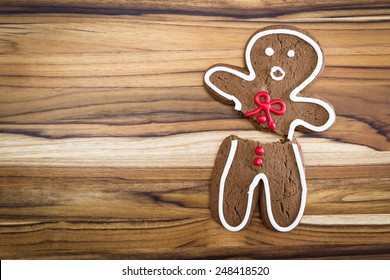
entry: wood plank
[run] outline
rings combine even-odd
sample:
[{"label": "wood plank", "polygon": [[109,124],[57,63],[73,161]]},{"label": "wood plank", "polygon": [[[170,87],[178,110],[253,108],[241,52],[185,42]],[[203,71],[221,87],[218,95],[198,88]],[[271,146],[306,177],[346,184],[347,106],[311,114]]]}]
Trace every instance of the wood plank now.
[{"label": "wood plank", "polygon": [[[49,167],[40,166],[36,167],[32,166],[0,166],[0,177],[26,177],[37,178],[45,177],[56,178],[60,177],[85,178],[91,177],[98,178],[118,178],[138,180],[158,181],[181,180],[210,180],[212,173],[212,168],[156,168],[152,169],[140,168],[136,168],[94,167],[90,168],[86,167],[81,168],[77,167],[63,167],[47,166]],[[390,175],[388,165],[369,165],[367,166],[313,166],[306,168],[306,178],[314,180],[317,179],[332,179],[336,178],[341,179],[366,178],[388,178]]]},{"label": "wood plank", "polygon": [[291,14],[302,13],[307,17],[312,13],[317,14],[334,15],[342,16],[361,15],[370,16],[378,14],[383,15],[382,10],[388,9],[388,2],[384,0],[369,2],[361,0],[346,1],[346,0],[337,1],[337,3],[327,2],[319,2],[313,3],[307,0],[291,4],[281,0],[260,2],[253,0],[248,0],[244,2],[239,2],[232,0],[226,1],[222,4],[218,2],[195,0],[190,2],[172,1],[166,2],[142,0],[140,1],[113,1],[105,0],[97,2],[93,0],[88,0],[80,2],[76,2],[69,0],[56,0],[52,1],[44,0],[39,0],[32,3],[27,0],[11,1],[13,0],[5,0],[2,4],[2,9],[3,13],[81,13],[88,14],[93,13],[113,15],[118,15],[129,14],[133,15],[156,14],[174,14],[220,16],[232,16],[240,18],[248,18],[264,16],[274,17],[283,16],[291,16]]},{"label": "wood plank", "polygon": [[[235,113],[231,107],[215,102],[201,85],[204,71],[212,64],[220,62],[242,65],[244,44],[253,31],[268,24],[246,20],[235,22],[230,32],[220,32],[225,28],[229,28],[225,21],[211,20],[189,16],[178,21],[175,15],[163,19],[157,18],[121,17],[120,25],[117,18],[108,17],[102,22],[97,15],[84,16],[82,21],[76,16],[67,16],[66,22],[44,16],[24,16],[15,21],[13,16],[5,15],[1,20],[12,23],[1,26],[0,38],[0,96],[4,105],[0,113],[0,132],[24,134],[50,138],[92,137],[119,135],[132,136],[170,135],[174,133],[193,133],[198,131],[253,129],[251,125]],[[338,116],[337,123],[329,131],[315,135],[340,141],[364,145],[380,150],[390,150],[387,88],[390,79],[387,62],[389,58],[389,30],[384,22],[371,23],[362,30],[360,26],[336,22],[324,25],[322,22],[298,25],[314,33],[322,43],[326,54],[327,66],[321,78],[309,89],[334,104]],[[41,41],[51,38],[44,48],[41,47]],[[143,40],[132,40],[142,35]],[[164,38],[163,42],[155,44],[160,38]],[[355,110],[360,107],[358,116]]]},{"label": "wood plank", "polygon": [[378,214],[374,215],[366,214],[359,214],[349,215],[351,214],[343,215],[338,214],[336,215],[305,215],[302,219],[302,224],[326,225],[385,225],[390,224],[390,214]]},{"label": "wood plank", "polygon": [[[25,221],[38,219],[48,221],[59,220],[144,219],[210,219],[209,204],[209,188],[211,177],[211,169],[158,169],[154,170],[144,169],[112,168],[42,168],[2,167],[0,171],[0,217],[5,221],[16,219]],[[353,174],[348,174],[345,167],[331,167],[333,177],[326,175],[322,177],[315,170],[308,169],[308,195],[305,215],[369,214],[390,214],[390,174],[388,167],[378,166],[365,167],[355,167]],[[361,224],[366,224],[365,218],[370,216],[363,216]],[[367,177],[370,172],[372,177]],[[323,219],[319,224],[326,221]]]},{"label": "wood plank", "polygon": [[[390,259],[390,118],[389,114],[390,6],[385,0],[370,2],[360,0],[328,2],[242,1],[153,1],[65,0],[7,1],[0,4],[0,258],[63,259],[207,258],[300,259],[314,258],[333,259]],[[211,98],[202,85],[203,72],[213,63],[225,63],[242,66],[245,43],[255,30],[273,24],[292,24],[309,31],[320,41],[326,55],[326,68],[322,75],[306,92],[312,92],[332,103],[337,113],[337,123],[325,133],[296,133],[304,153],[308,188],[308,199],[304,217],[298,228],[286,235],[265,228],[257,211],[247,230],[231,234],[211,218],[209,207],[209,188],[215,156],[222,139],[231,134],[266,142],[278,141],[280,137],[255,131],[250,123],[234,112],[233,108],[223,105]]]},{"label": "wood plank", "polygon": [[204,247],[182,248],[177,248],[173,250],[170,248],[146,249],[111,248],[109,251],[101,248],[92,248],[87,251],[73,251],[65,248],[51,249],[49,252],[28,250],[19,248],[15,251],[11,251],[7,252],[7,259],[14,259],[21,255],[28,259],[287,259],[345,259],[349,260],[354,259],[388,259],[390,246],[381,244],[373,245],[340,245],[334,246],[313,244],[308,246],[279,246],[279,250],[275,250],[273,246],[266,245],[264,246],[226,247],[209,249]]},{"label": "wood plank", "polygon": [[[244,138],[256,139],[263,142],[279,141],[280,137],[274,135],[270,133],[262,133],[252,130],[247,131],[232,131],[189,133],[159,137],[105,137],[101,138],[89,137],[74,137],[62,139],[52,139],[10,134],[0,134],[0,166],[14,165],[57,166],[79,166],[148,167],[196,167],[209,168],[213,167],[216,154],[223,139],[229,135],[234,134]],[[390,165],[390,151],[377,151],[365,146],[342,143],[330,140],[318,138],[297,138],[302,147],[306,166],[324,166],[373,165]],[[171,129],[178,129],[174,124]],[[91,130],[91,124],[86,128]],[[131,129],[137,129],[135,124]]]},{"label": "wood plank", "polygon": [[[172,252],[168,256],[178,257],[178,253],[182,253],[182,248],[192,248],[207,247],[209,250],[202,250],[203,257],[216,256],[211,252],[223,250],[226,255],[216,254],[219,258],[223,257],[228,258],[240,253],[245,254],[249,248],[253,253],[262,255],[262,249],[269,249],[276,245],[281,246],[277,253],[271,254],[266,258],[291,257],[292,251],[298,254],[294,256],[299,258],[300,246],[307,244],[311,244],[315,246],[328,244],[328,253],[321,256],[331,256],[338,251],[337,247],[341,245],[353,245],[357,243],[361,245],[367,245],[366,250],[359,253],[369,255],[371,250],[374,250],[374,254],[388,256],[388,249],[390,245],[390,226],[355,226],[352,232],[349,227],[339,226],[308,226],[302,225],[297,229],[287,235],[282,233],[276,233],[265,228],[260,224],[252,222],[248,230],[233,234],[225,231],[213,220],[184,220],[156,221],[99,222],[38,222],[34,224],[7,225],[1,226],[0,244],[4,257],[8,258],[20,256],[27,258],[40,258],[44,257],[58,258],[91,257],[106,258],[141,257],[137,251],[144,251],[146,256],[157,250],[143,249],[159,247],[164,250],[158,250],[158,255],[170,248]],[[318,256],[324,250],[319,250],[316,255],[300,255],[305,258]],[[234,247],[230,256],[225,250],[230,247]],[[377,244],[382,245],[382,250],[378,250]],[[286,251],[282,251],[284,247],[290,248]],[[197,255],[188,254],[191,258]],[[242,255],[249,258],[251,255]],[[353,253],[359,255],[358,251]]]}]

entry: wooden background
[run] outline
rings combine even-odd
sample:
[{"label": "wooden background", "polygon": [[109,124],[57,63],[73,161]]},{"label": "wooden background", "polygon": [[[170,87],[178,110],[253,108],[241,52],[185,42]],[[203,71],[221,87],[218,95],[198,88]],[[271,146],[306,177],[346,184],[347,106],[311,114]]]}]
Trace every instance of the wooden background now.
[{"label": "wooden background", "polygon": [[[66,0],[40,1],[0,1],[0,258],[98,258],[390,258],[390,117],[389,113],[390,7],[388,1],[344,1],[320,3],[313,1],[242,1],[76,1]],[[302,224],[287,235],[266,229],[257,215],[246,230],[236,233],[227,232],[211,218],[209,208],[209,184],[215,156],[221,141],[230,134],[270,141],[279,138],[270,134],[257,132],[229,106],[225,106],[210,97],[203,86],[202,78],[205,70],[214,63],[225,63],[243,66],[243,54],[246,41],[257,29],[278,23],[294,25],[309,30],[321,43],[326,56],[326,68],[321,77],[308,89],[333,103],[337,114],[336,124],[325,133],[297,134],[305,156],[308,184],[308,202]]]}]

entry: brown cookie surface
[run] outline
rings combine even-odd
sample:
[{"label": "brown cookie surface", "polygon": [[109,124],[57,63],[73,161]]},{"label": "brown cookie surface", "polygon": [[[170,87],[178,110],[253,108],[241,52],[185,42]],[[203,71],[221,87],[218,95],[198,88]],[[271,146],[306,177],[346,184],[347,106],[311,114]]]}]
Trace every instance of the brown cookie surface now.
[{"label": "brown cookie surface", "polygon": [[[225,226],[222,219],[231,227],[246,226],[249,222],[253,214],[256,207],[260,201],[261,216],[269,227],[274,228],[270,222],[264,190],[264,180],[257,181],[253,179],[260,174],[265,174],[268,179],[272,213],[273,218],[278,225],[282,227],[289,227],[296,219],[302,204],[302,187],[300,175],[294,152],[292,147],[293,143],[299,147],[296,141],[269,143],[264,144],[253,140],[245,140],[235,136],[229,136],[221,144],[216,160],[210,189],[211,197],[211,209],[213,217]],[[234,141],[237,143],[235,152],[232,154],[232,146]],[[222,216],[219,210],[220,200],[222,198]],[[228,169],[227,175],[224,181],[224,169]],[[250,184],[256,183],[254,188],[250,189]],[[231,162],[230,169],[228,159],[230,155]],[[248,211],[248,202],[251,206]],[[248,194],[252,192],[252,197]],[[247,220],[244,219],[247,214]],[[220,191],[222,186],[223,192]]]},{"label": "brown cookie surface", "polygon": [[[287,136],[291,122],[297,118],[316,126],[323,126],[331,116],[325,108],[315,103],[293,101],[290,96],[293,91],[307,80],[314,80],[321,72],[324,66],[322,49],[317,50],[312,46],[318,43],[307,32],[290,26],[272,26],[256,32],[249,41],[245,55],[249,54],[249,61],[246,69],[220,64],[212,66],[208,71],[210,75],[205,75],[205,86],[214,98],[224,103],[232,104],[234,101],[228,99],[221,94],[219,90],[237,99],[241,104],[239,111],[244,115],[257,109],[263,108],[259,113],[249,117],[256,128],[260,130],[274,130],[277,134]],[[256,103],[255,96],[260,92],[266,92],[271,103],[276,100],[280,101],[270,106],[277,112],[281,107],[280,103],[283,102],[285,109],[283,113],[278,114],[271,111],[268,118],[263,106]],[[301,38],[290,34],[271,34],[260,37],[251,45],[252,38],[264,30],[290,30],[297,31],[313,41],[308,42]],[[302,92],[298,96],[307,97],[315,97],[307,92]],[[253,77],[245,79],[241,75],[249,77],[251,67],[253,71]],[[259,101],[264,105],[266,100],[263,96]],[[265,115],[263,121],[259,121],[259,115]],[[303,126],[297,129],[306,130]],[[226,71],[227,67],[234,71]]]},{"label": "brown cookie surface", "polygon": [[[255,148],[256,143],[249,140],[240,140],[240,144],[238,146],[230,169],[225,183],[223,195],[223,212],[227,223],[234,227],[238,226],[243,220],[246,212],[248,201],[248,192],[251,182],[258,172],[257,168],[252,164],[248,164],[249,162],[253,162],[253,155],[252,153]],[[218,210],[219,196],[221,179],[231,148],[232,140],[238,140],[238,136],[228,136],[222,143],[216,158],[210,190],[211,196],[211,210],[214,217],[220,221]],[[250,217],[251,217],[259,199],[259,189],[256,187],[253,197]]]},{"label": "brown cookie surface", "polygon": [[[284,227],[290,226],[295,220],[302,205],[302,193],[303,189],[297,162],[292,146],[293,143],[297,145],[299,150],[300,158],[302,158],[299,145],[296,141],[290,141],[283,144],[279,142],[266,145],[265,144],[266,156],[264,160],[264,172],[267,176],[269,182],[269,186],[272,212],[274,219],[279,226]],[[267,209],[266,197],[264,183],[261,181],[260,207],[260,211],[262,219],[269,227],[272,227]]]}]

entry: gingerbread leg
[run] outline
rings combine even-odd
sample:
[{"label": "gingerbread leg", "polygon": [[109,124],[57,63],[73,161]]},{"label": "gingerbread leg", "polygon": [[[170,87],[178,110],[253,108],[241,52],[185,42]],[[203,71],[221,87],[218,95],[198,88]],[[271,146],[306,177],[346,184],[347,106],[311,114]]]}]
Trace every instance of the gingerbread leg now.
[{"label": "gingerbread leg", "polygon": [[304,211],[306,200],[306,194],[307,190],[304,169],[299,146],[297,142],[290,141],[285,143],[276,143],[272,145],[266,145],[265,150],[264,164],[266,175],[262,180],[262,189],[260,203],[262,217],[266,224],[277,231],[286,232],[295,228],[299,223],[302,217]]},{"label": "gingerbread leg", "polygon": [[[217,220],[227,229],[231,231],[238,231],[244,228],[249,222],[259,197],[258,183],[254,180],[258,172],[252,165],[253,161],[252,157],[251,148],[256,146],[256,142],[249,140],[242,140],[235,136],[228,136],[222,143],[217,156],[213,174],[213,178],[211,184],[211,208],[213,216]],[[247,164],[249,160],[252,164]]]}]

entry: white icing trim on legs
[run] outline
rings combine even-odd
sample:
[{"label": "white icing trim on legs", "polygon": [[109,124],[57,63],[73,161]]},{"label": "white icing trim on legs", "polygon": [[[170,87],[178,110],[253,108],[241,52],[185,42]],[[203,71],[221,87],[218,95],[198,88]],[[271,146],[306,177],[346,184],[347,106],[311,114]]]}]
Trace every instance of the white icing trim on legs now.
[{"label": "white icing trim on legs", "polygon": [[204,80],[207,85],[215,92],[225,98],[234,102],[235,106],[234,108],[239,111],[242,109],[242,103],[234,96],[223,91],[214,85],[210,80],[212,74],[219,71],[224,71],[230,73],[239,77],[246,81],[254,81],[256,74],[251,63],[250,54],[253,46],[257,40],[264,36],[275,34],[286,34],[295,36],[310,44],[316,52],[318,58],[316,67],[310,76],[290,93],[290,99],[294,102],[303,102],[316,104],[323,107],[328,113],[329,117],[325,124],[321,126],[314,126],[300,119],[295,119],[290,125],[287,139],[292,140],[294,132],[297,126],[303,126],[313,131],[320,132],[329,128],[335,120],[335,113],[331,106],[325,102],[321,100],[313,98],[299,97],[297,96],[306,86],[312,82],[321,71],[323,64],[323,55],[320,47],[312,38],[296,30],[284,29],[273,29],[262,31],[254,35],[248,43],[245,52],[245,60],[250,74],[246,74],[231,68],[222,66],[219,66],[211,68],[205,73]]},{"label": "white icing trim on legs", "polygon": [[295,228],[299,223],[303,214],[306,202],[306,195],[307,191],[305,175],[299,151],[296,144],[292,144],[293,149],[297,165],[299,171],[302,189],[301,200],[301,205],[297,216],[293,223],[285,228],[278,225],[273,216],[272,212],[269,183],[267,176],[263,173],[257,174],[252,181],[249,187],[248,194],[248,199],[246,211],[244,218],[240,224],[236,226],[232,226],[228,224],[224,216],[223,208],[225,183],[235,156],[238,144],[238,140],[232,140],[228,158],[221,176],[219,189],[218,208],[219,218],[222,224],[227,230],[235,232],[239,231],[245,227],[249,221],[252,205],[254,189],[259,185],[260,180],[263,180],[266,199],[267,214],[272,227],[281,232],[286,232]]},{"label": "white icing trim on legs", "polygon": [[286,232],[290,231],[296,227],[299,223],[303,215],[305,207],[306,201],[306,197],[307,189],[305,175],[304,170],[299,151],[297,144],[292,143],[292,145],[298,169],[300,175],[300,179],[302,188],[301,199],[301,204],[297,216],[292,224],[286,227],[283,227],[278,224],[273,217],[271,204],[270,191],[268,180],[266,176],[263,180],[266,199],[267,215],[272,226],[276,230],[282,232]]},{"label": "white icing trim on legs", "polygon": [[252,206],[253,194],[254,190],[257,186],[257,184],[251,184],[249,188],[248,195],[248,200],[246,212],[244,218],[240,224],[236,226],[232,226],[228,224],[228,223],[225,219],[223,209],[224,193],[225,183],[230,169],[235,156],[236,150],[237,150],[238,140],[232,140],[230,149],[227,161],[224,168],[220,181],[219,196],[218,208],[219,216],[220,221],[225,228],[230,231],[234,232],[239,231],[245,227],[249,220]]}]

